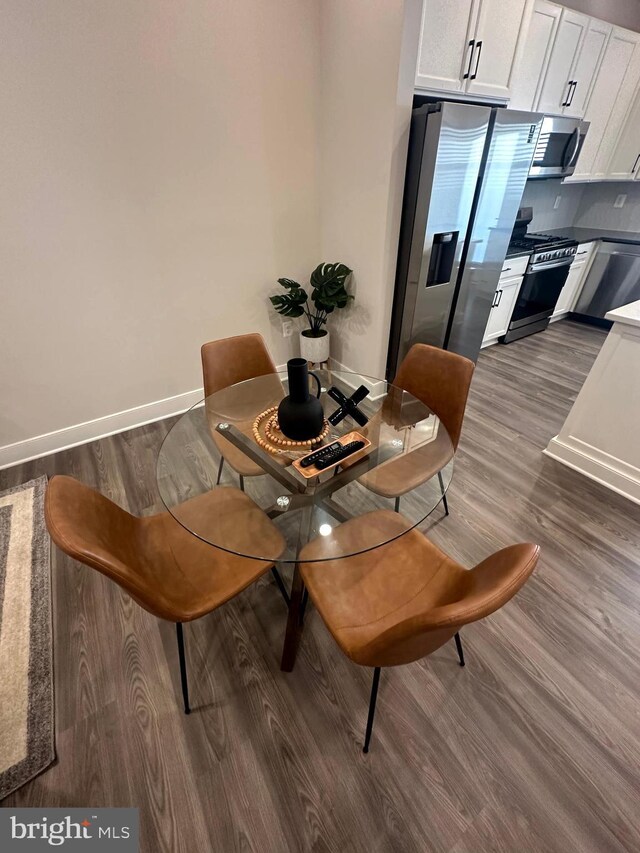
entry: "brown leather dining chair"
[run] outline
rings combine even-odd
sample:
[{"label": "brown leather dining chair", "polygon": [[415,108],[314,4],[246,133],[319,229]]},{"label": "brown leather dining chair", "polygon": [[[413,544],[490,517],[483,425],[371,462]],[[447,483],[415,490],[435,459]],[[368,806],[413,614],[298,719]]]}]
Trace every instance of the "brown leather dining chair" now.
[{"label": "brown leather dining chair", "polygon": [[382,496],[395,499],[395,511],[399,510],[401,496],[429,481],[437,472],[445,511],[449,515],[447,500],[441,470],[450,460],[457,449],[460,437],[469,390],[475,366],[473,362],[459,354],[424,344],[414,344],[402,362],[392,383],[417,398],[437,415],[446,430],[448,436],[441,432],[434,441],[384,463],[361,477],[358,481],[371,491]]},{"label": "brown leather dining chair", "polygon": [[[465,625],[490,615],[510,600],[528,579],[538,561],[539,547],[533,544],[516,544],[493,553],[469,571],[444,553],[398,514],[389,510],[377,510],[337,526],[329,536],[316,538],[301,550],[300,568],[306,589],[330,632],[345,655],[357,664],[375,668],[363,752],[369,751],[381,667],[407,664],[424,658],[454,637],[461,667],[465,664],[459,630]],[[344,559],[331,559],[332,554],[367,547],[369,530],[375,530],[376,542],[382,533],[389,540],[387,544]]]},{"label": "brown leather dining chair", "polygon": [[[144,609],[159,618],[176,623],[181,682],[185,714],[190,711],[182,624],[206,615],[235,596],[273,567],[273,563],[244,557],[213,547],[189,532],[167,512],[140,518],[132,515],[96,491],[69,476],[54,476],[48,484],[45,501],[45,519],[51,537],[57,546],[71,557],[103,574],[119,585]],[[237,544],[241,549],[243,541],[263,540],[270,553],[280,553],[285,544],[281,534],[269,519],[245,493],[233,487],[218,488],[187,501],[180,507],[183,520],[192,520],[201,530],[205,517],[223,533],[223,541]]]},{"label": "brown leather dining chair", "polygon": [[[260,334],[252,333],[208,342],[201,346],[201,354],[205,397],[209,396],[239,382],[270,374],[277,375],[275,365]],[[222,436],[215,432],[211,435],[217,445],[221,455],[216,484],[219,484],[225,460],[239,476],[240,488],[244,490],[244,478],[258,476],[265,473],[262,468]]]}]

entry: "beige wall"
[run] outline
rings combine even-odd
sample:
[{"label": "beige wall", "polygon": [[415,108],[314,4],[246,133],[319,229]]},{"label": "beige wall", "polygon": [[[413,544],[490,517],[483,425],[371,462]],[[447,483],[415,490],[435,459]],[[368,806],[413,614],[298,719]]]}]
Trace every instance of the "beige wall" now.
[{"label": "beige wall", "polygon": [[0,266],[2,281],[0,367],[0,446],[198,388],[201,384],[198,346],[205,340],[256,329],[264,332],[277,361],[285,360],[295,339],[284,340],[265,300],[278,275],[305,276],[319,258],[317,127],[319,7],[315,0],[181,0],[111,0],[99,3],[74,0],[1,0],[0,107],[3,128],[0,138]]},{"label": "beige wall", "polygon": [[348,368],[384,377],[393,291],[405,166],[422,3],[416,0],[322,0],[321,149],[322,259],[345,261],[354,271],[352,286],[356,299],[347,316],[336,321],[339,333],[332,345],[333,355]]}]

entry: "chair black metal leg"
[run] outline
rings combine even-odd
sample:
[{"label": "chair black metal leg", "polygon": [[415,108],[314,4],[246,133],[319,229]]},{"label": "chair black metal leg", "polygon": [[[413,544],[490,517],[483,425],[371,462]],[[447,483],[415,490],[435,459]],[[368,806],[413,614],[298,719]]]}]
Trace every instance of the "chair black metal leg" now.
[{"label": "chair black metal leg", "polygon": [[397,496],[395,499],[395,504],[394,506],[395,512],[399,512],[400,504],[400,496]]},{"label": "chair black metal leg", "polygon": [[243,475],[239,475],[239,480],[240,488],[243,492],[245,490],[244,485],[244,479]]},{"label": "chair black metal leg", "polygon": [[458,654],[460,666],[464,667],[465,665],[464,655],[460,636],[457,631],[454,637],[457,651]]},{"label": "chair black metal leg", "polygon": [[442,495],[442,499],[446,515],[449,515],[448,505],[447,501],[446,492],[444,486],[441,472],[438,472],[438,477],[441,491]]},{"label": "chair black metal leg", "polygon": [[224,457],[221,457],[217,475],[216,486],[219,485],[221,477],[224,464]]},{"label": "chair black metal leg", "polygon": [[364,753],[368,753],[371,737],[373,725],[380,674],[381,668],[379,667],[375,667],[370,698],[370,700],[365,739],[363,750]]},{"label": "chair black metal leg", "polygon": [[182,690],[183,695],[184,709],[185,714],[190,714],[186,665],[184,649],[183,627],[181,622],[176,623],[177,638],[179,658]]},{"label": "chair black metal leg", "polygon": [[271,570],[277,585],[281,594],[287,605],[289,605],[290,601],[290,597],[283,580],[277,568],[274,565]]}]

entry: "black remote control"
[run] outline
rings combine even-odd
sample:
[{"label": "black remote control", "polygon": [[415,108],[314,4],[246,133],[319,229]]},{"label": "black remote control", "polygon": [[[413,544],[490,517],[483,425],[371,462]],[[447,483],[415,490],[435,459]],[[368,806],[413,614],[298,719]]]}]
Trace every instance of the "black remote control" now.
[{"label": "black remote control", "polygon": [[365,442],[360,440],[350,442],[345,445],[338,444],[338,449],[333,450],[315,463],[318,469],[322,470],[351,455],[365,446]]},{"label": "black remote control", "polygon": [[332,453],[341,448],[340,442],[335,442],[330,445],[327,445],[316,451],[302,458],[300,462],[301,467],[308,467],[312,465],[325,457],[327,454]]}]

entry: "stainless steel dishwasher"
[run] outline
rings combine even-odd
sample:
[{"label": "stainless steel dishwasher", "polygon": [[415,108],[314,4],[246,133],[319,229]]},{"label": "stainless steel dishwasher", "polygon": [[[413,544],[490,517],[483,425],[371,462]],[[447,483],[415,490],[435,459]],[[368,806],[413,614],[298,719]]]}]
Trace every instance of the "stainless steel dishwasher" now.
[{"label": "stainless steel dishwasher", "polygon": [[577,319],[583,319],[587,322],[596,322],[600,325],[611,325],[603,319],[608,311],[640,299],[640,245],[605,242],[601,242],[573,312]]}]

